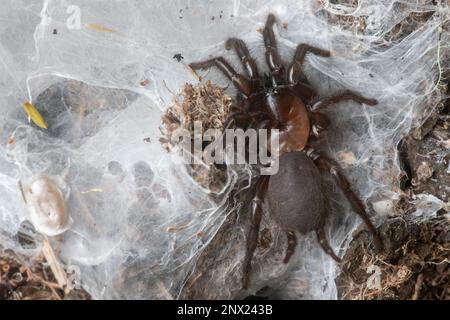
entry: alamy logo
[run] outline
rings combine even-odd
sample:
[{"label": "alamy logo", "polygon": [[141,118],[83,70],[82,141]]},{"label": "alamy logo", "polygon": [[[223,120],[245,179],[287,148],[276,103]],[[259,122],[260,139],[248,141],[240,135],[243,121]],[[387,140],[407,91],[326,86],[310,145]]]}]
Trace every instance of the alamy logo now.
[{"label": "alamy logo", "polygon": [[73,5],[71,5],[67,7],[66,12],[69,16],[66,21],[66,25],[69,30],[77,30],[81,29],[81,10],[79,6]]},{"label": "alamy logo", "polygon": [[214,164],[247,164],[260,165],[260,169],[261,175],[272,175],[277,173],[279,168],[278,158],[279,142],[277,129],[270,130],[264,129],[248,129],[244,131],[243,129],[225,129],[224,131],[217,129],[209,129],[204,132],[201,121],[195,121],[193,133],[186,129],[180,128],[174,131],[171,137],[171,144],[180,146],[183,159],[186,164],[205,164],[209,165]]}]

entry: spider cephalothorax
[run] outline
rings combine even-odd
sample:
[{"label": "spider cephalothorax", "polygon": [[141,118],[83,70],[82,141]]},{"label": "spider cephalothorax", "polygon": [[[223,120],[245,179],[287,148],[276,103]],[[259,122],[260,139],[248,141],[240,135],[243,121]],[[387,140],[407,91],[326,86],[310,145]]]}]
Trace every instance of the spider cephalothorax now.
[{"label": "spider cephalothorax", "polygon": [[266,60],[270,74],[260,75],[255,61],[251,56],[245,43],[241,39],[231,38],[226,41],[226,48],[235,50],[242,63],[246,76],[237,73],[223,57],[217,57],[201,62],[191,63],[190,67],[195,70],[216,67],[229,78],[238,90],[237,107],[230,115],[230,122],[241,128],[259,128],[278,129],[280,165],[280,171],[272,176],[261,176],[256,185],[256,189],[252,204],[252,224],[247,237],[246,255],[243,264],[243,287],[247,288],[250,281],[251,261],[257,245],[262,214],[262,203],[267,200],[270,213],[278,223],[286,232],[288,239],[288,246],[284,262],[288,262],[296,247],[296,232],[304,233],[315,231],[320,244],[325,251],[336,260],[340,260],[331,248],[325,236],[324,225],[328,209],[328,202],[319,170],[329,171],[355,211],[363,220],[373,235],[376,247],[381,247],[381,240],[361,201],[351,189],[349,184],[336,162],[314,150],[311,145],[329,125],[329,119],[319,110],[341,101],[350,100],[369,105],[377,105],[376,99],[369,99],[349,90],[327,98],[319,99],[303,73],[302,66],[306,54],[310,53],[324,57],[329,57],[331,52],[301,43],[296,49],[292,63],[285,67],[278,53],[273,27],[276,21],[274,14],[269,14],[263,33]]}]

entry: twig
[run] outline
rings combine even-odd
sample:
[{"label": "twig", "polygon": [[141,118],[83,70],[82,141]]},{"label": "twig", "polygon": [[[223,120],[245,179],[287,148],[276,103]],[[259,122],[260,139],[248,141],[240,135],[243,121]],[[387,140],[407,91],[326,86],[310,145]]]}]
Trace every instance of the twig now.
[{"label": "twig", "polygon": [[42,251],[45,258],[49,264],[55,278],[60,288],[60,289],[64,289],[68,288],[67,284],[68,284],[67,276],[58,259],[54,251],[51,246],[50,242],[47,236],[44,236],[43,243]]},{"label": "twig", "polygon": [[423,281],[423,275],[422,273],[418,275],[415,286],[414,293],[412,297],[412,300],[418,300],[420,292],[422,287]]}]

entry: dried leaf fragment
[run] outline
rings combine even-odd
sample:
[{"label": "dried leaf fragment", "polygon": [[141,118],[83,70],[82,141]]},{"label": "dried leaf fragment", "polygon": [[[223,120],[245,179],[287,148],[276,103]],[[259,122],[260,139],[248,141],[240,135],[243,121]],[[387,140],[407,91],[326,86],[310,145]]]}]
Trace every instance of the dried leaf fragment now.
[{"label": "dried leaf fragment", "polygon": [[85,24],[85,27],[92,30],[100,32],[113,33],[117,33],[117,31],[113,29],[108,28],[99,24],[93,23],[89,23]]},{"label": "dried leaf fragment", "polygon": [[30,119],[39,127],[43,129],[48,129],[48,126],[45,120],[34,105],[28,102],[24,102],[23,106],[29,118]]}]

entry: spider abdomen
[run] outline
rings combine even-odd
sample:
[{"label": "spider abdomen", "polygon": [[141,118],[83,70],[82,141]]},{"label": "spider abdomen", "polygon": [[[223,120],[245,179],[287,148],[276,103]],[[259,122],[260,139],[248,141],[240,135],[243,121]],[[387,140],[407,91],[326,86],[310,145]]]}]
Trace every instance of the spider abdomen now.
[{"label": "spider abdomen", "polygon": [[322,183],[320,172],[311,159],[303,152],[292,152],[281,155],[279,172],[270,178],[266,197],[271,215],[284,230],[305,233],[317,229],[320,225],[327,211],[328,204]]}]

